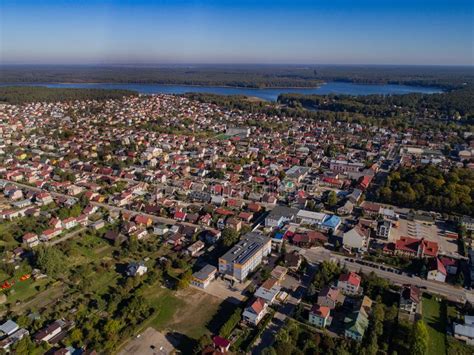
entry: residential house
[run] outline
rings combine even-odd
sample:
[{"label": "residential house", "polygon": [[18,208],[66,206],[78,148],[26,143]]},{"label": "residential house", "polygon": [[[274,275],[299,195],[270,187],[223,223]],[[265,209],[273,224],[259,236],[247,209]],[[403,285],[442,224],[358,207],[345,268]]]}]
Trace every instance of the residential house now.
[{"label": "residential house", "polygon": [[344,319],[344,327],[345,329],[344,333],[345,337],[361,342],[369,325],[369,315],[372,305],[372,300],[365,295],[358,310],[354,311],[350,314]]},{"label": "residential house", "polygon": [[197,255],[200,251],[204,249],[205,245],[204,241],[198,240],[187,248],[187,253],[191,256],[193,257]]},{"label": "residential house", "polygon": [[137,276],[141,276],[145,274],[146,273],[148,269],[143,262],[138,262],[140,263],[134,262],[133,262],[129,264],[126,271],[127,276],[133,277]]},{"label": "residential house", "polygon": [[264,299],[267,303],[272,304],[276,299],[278,294],[280,293],[281,287],[278,280],[273,278],[269,278],[258,288],[254,295],[257,297]]},{"label": "residential house", "polygon": [[447,275],[447,271],[444,265],[439,258],[434,258],[430,260],[428,267],[427,278],[429,280],[441,282],[445,282],[446,280]]},{"label": "residential house", "polygon": [[399,318],[402,319],[406,319],[413,322],[420,319],[422,306],[421,299],[422,294],[420,289],[413,285],[409,285],[403,287],[400,293]]},{"label": "residential house", "polygon": [[453,329],[454,337],[459,340],[463,341],[470,345],[474,345],[474,316],[470,316],[466,315],[464,317],[464,324],[454,323],[453,324]]},{"label": "residential house", "polygon": [[315,304],[312,308],[309,313],[309,323],[310,323],[320,328],[324,328],[329,325],[330,325],[330,308],[328,307],[317,304]]},{"label": "residential house", "polygon": [[356,225],[354,228],[348,231],[343,234],[343,244],[345,248],[351,250],[355,250],[359,252],[366,251],[368,246],[370,235],[370,229],[364,227],[360,225]]},{"label": "residential house", "polygon": [[355,295],[359,294],[361,290],[360,286],[361,284],[361,276],[356,273],[352,272],[348,272],[350,273],[341,274],[338,280],[337,284],[337,288],[341,290],[344,294],[351,295]]},{"label": "residential house", "polygon": [[278,206],[273,209],[265,219],[265,227],[277,228],[282,227],[284,223],[294,220],[294,219],[298,212],[298,210],[289,207],[283,206]]},{"label": "residential house", "polygon": [[243,315],[243,319],[244,321],[256,326],[260,322],[267,312],[268,305],[263,299],[259,298],[254,298],[248,305],[244,310]]},{"label": "residential house", "polygon": [[332,309],[336,308],[337,304],[341,304],[344,300],[344,296],[338,288],[333,286],[324,286],[318,295],[317,304],[327,307],[330,309]]}]

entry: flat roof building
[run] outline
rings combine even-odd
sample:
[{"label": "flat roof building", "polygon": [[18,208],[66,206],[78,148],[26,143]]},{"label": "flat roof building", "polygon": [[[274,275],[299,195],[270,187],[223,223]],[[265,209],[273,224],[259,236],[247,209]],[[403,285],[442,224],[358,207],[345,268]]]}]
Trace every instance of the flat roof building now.
[{"label": "flat roof building", "polygon": [[255,232],[249,232],[243,236],[241,240],[231,249],[225,254],[219,258],[219,273],[231,278],[236,281],[242,282],[248,275],[251,272],[259,266],[263,259],[263,257],[269,255],[271,251],[271,239],[266,237],[259,233]]}]

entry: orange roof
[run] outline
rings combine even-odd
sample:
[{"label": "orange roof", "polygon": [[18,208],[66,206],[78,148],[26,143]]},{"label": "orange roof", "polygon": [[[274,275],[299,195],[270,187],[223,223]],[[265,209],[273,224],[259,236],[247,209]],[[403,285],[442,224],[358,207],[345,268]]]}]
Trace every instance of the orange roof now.
[{"label": "orange roof", "polygon": [[315,304],[311,310],[311,313],[315,314],[315,315],[320,317],[325,318],[329,315],[330,311],[330,308],[325,306],[320,306],[322,305]]},{"label": "orange roof", "polygon": [[349,272],[351,273],[343,274],[339,277],[339,281],[346,282],[347,282],[352,285],[357,286],[359,286],[361,282],[361,277],[357,274],[353,272]]}]

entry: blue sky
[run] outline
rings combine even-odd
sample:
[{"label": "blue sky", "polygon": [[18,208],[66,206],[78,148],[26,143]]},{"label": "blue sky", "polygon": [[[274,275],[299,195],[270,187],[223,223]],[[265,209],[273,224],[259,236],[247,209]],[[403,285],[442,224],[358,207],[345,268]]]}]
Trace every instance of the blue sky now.
[{"label": "blue sky", "polygon": [[44,64],[155,63],[262,63],[305,64],[399,64],[474,65],[474,33],[473,2],[461,0],[442,1],[436,0],[377,0],[282,1],[278,0],[193,1],[145,0],[126,1],[0,0],[0,63],[21,64],[39,63]]}]

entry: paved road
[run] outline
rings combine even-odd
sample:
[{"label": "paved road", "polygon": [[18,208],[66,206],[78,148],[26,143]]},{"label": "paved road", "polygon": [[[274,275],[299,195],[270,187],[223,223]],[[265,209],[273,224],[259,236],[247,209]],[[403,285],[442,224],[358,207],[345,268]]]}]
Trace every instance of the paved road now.
[{"label": "paved road", "polygon": [[301,254],[305,256],[309,262],[318,263],[332,259],[337,260],[342,265],[346,266],[349,270],[356,271],[362,270],[365,273],[375,272],[379,276],[388,279],[393,283],[399,285],[409,284],[419,286],[431,293],[438,294],[447,298],[453,301],[462,302],[468,298],[474,297],[474,292],[466,290],[460,287],[456,287],[449,284],[426,280],[418,277],[412,277],[405,275],[401,275],[376,268],[348,261],[346,257],[333,253],[326,249],[319,247],[308,249],[302,249],[292,246],[288,248],[300,250]]}]

